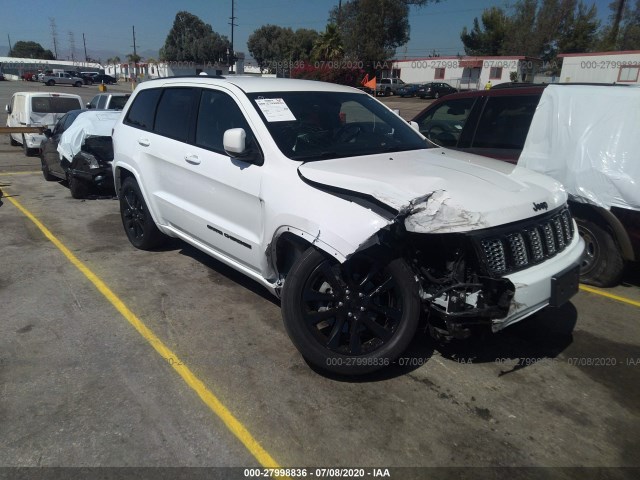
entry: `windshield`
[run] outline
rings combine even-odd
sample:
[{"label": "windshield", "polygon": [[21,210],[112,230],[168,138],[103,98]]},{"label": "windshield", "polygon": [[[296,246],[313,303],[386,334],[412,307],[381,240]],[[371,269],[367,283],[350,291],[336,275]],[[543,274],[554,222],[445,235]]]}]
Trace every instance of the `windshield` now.
[{"label": "windshield", "polygon": [[80,109],[82,106],[78,99],[69,97],[32,97],[32,111],[36,113],[65,113],[71,110]]},{"label": "windshield", "polygon": [[308,92],[276,92],[248,94],[265,123],[280,150],[288,157],[294,160],[307,161],[430,148],[433,147],[397,115],[390,111],[369,95],[356,93],[306,91]]}]

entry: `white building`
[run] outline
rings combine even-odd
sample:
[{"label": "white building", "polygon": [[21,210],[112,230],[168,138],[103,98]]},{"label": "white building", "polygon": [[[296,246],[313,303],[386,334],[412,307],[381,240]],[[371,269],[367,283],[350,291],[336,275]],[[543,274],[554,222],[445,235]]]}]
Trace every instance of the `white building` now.
[{"label": "white building", "polygon": [[383,77],[391,76],[400,78],[406,83],[446,82],[456,88],[464,90],[468,89],[473,90],[483,88],[490,81],[494,85],[511,81],[512,72],[516,74],[518,82],[531,81],[536,72],[540,70],[543,63],[540,59],[522,56],[449,56],[447,57],[435,57],[394,60],[390,69],[383,70]]},{"label": "white building", "polygon": [[560,77],[561,83],[578,82],[611,83],[617,83],[633,85],[640,85],[640,50],[632,51],[604,52],[572,54],[561,54],[557,56],[563,59]]}]

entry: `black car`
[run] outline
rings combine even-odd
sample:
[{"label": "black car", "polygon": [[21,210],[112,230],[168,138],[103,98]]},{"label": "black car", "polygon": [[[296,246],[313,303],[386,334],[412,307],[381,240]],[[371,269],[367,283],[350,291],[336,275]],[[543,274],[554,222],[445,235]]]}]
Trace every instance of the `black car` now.
[{"label": "black car", "polygon": [[397,95],[401,97],[413,97],[417,95],[420,88],[424,86],[423,84],[407,84],[397,90]]},{"label": "black car", "polygon": [[104,74],[101,74],[93,76],[93,83],[99,84],[103,83],[108,85],[111,84],[116,84],[117,82],[116,78],[113,77],[109,75]]},{"label": "black car", "polygon": [[70,73],[69,74],[82,79],[85,86],[86,85],[93,85],[93,79],[91,76],[80,73],[82,72],[74,71],[66,71],[66,73]]},{"label": "black car", "polygon": [[434,82],[425,84],[418,90],[417,95],[421,98],[432,98],[436,99],[446,95],[452,94],[458,92],[458,90],[450,85],[446,83],[442,82]]},{"label": "black car", "polygon": [[59,119],[53,130],[48,129],[43,132],[47,138],[41,144],[40,150],[43,175],[46,181],[66,180],[73,198],[85,198],[93,186],[108,189],[113,189],[113,178],[111,174],[111,162],[113,158],[113,150],[111,137],[100,137],[86,138],[81,150],[74,156],[71,162],[60,155],[57,149],[62,135],[73,123],[79,115],[88,110],[72,110]]}]

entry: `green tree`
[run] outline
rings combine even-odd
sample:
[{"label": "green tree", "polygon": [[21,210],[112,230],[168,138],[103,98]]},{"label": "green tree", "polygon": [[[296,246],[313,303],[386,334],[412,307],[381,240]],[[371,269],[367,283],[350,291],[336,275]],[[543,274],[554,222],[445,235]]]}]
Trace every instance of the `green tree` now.
[{"label": "green tree", "polygon": [[213,30],[211,25],[204,23],[200,18],[185,11],[180,11],[176,15],[173,25],[165,41],[164,45],[160,50],[160,59],[164,61],[187,61],[199,63],[214,63],[219,61],[226,62],[231,46],[226,36],[222,36]]},{"label": "green tree", "polygon": [[12,49],[8,53],[8,57],[23,58],[46,59],[54,60],[55,58],[53,54],[50,50],[45,50],[39,43],[32,41],[19,41],[14,44]]},{"label": "green tree", "polygon": [[313,48],[312,57],[314,60],[325,61],[333,61],[341,59],[344,55],[344,47],[336,24],[328,24],[324,33],[320,34]]},{"label": "green tree", "polygon": [[476,16],[473,22],[473,28],[469,32],[465,26],[461,33],[461,39],[464,45],[465,53],[469,55],[501,55],[505,50],[504,44],[511,26],[510,20],[504,10],[498,7],[492,7],[483,11],[481,17],[482,27]]},{"label": "green tree", "polygon": [[299,29],[294,32],[291,28],[286,28],[274,25],[264,25],[253,32],[249,37],[247,45],[249,51],[258,64],[259,68],[274,72],[284,67],[288,69],[289,64],[309,59],[314,45],[318,37],[318,32],[307,29]]},{"label": "green tree", "polygon": [[394,56],[396,48],[407,43],[410,37],[409,12],[409,6],[421,6],[431,3],[435,3],[440,0],[348,0],[339,7],[331,9],[329,23],[337,25],[338,31],[343,43],[345,57],[368,62],[384,61]]},{"label": "green tree", "polygon": [[640,49],[640,0],[636,0],[634,5],[630,0],[627,4],[622,0],[616,0],[611,2],[609,7],[611,11],[609,22],[604,28],[601,36],[601,40],[598,46],[600,50],[607,51],[634,50]]},{"label": "green tree", "polygon": [[593,51],[598,39],[598,31],[600,23],[597,17],[597,11],[594,3],[588,9],[581,0],[575,9],[566,16],[559,34],[557,45],[560,52],[565,53],[580,53]]},{"label": "green tree", "polygon": [[142,57],[141,56],[136,54],[130,53],[131,54],[127,54],[127,62],[136,64],[140,62],[142,59]]}]

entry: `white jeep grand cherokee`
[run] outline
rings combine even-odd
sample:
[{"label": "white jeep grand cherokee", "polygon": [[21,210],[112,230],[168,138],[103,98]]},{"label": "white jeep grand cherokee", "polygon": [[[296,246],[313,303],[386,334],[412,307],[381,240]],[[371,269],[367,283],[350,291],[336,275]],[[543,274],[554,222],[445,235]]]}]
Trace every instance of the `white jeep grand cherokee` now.
[{"label": "white jeep grand cherokee", "polygon": [[345,374],[362,374],[392,363],[407,348],[424,310],[433,334],[461,338],[483,325],[497,331],[549,305],[559,306],[578,291],[578,264],[584,247],[566,205],[567,197],[560,184],[545,176],[506,163],[432,146],[411,126],[370,95],[348,87],[308,81],[238,77],[198,77],[151,80],[137,87],[114,131],[114,175],[125,233],[136,248],[152,249],[168,236],[178,237],[261,283],[281,299],[285,328],[301,354],[317,367]]}]

